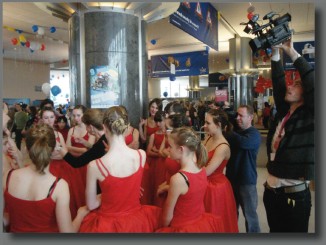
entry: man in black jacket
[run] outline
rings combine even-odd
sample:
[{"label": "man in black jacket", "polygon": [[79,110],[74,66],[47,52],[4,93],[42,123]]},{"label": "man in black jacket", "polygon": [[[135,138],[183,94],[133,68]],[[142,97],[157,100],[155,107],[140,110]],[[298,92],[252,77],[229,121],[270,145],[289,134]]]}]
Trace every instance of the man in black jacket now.
[{"label": "man in black jacket", "polygon": [[[309,182],[314,179],[314,165],[315,161],[314,156],[314,70],[311,66],[293,47],[292,40],[289,40],[280,45],[273,47],[272,63],[272,70],[273,92],[275,104],[277,108],[277,118],[268,133],[267,144],[268,161],[267,166],[268,174],[263,198],[267,216],[270,232],[308,232],[309,219],[311,208],[311,195],[309,187]],[[292,84],[286,85],[284,69],[280,60],[279,49],[283,50],[291,59],[295,67],[299,71],[300,77],[294,79]]]}]

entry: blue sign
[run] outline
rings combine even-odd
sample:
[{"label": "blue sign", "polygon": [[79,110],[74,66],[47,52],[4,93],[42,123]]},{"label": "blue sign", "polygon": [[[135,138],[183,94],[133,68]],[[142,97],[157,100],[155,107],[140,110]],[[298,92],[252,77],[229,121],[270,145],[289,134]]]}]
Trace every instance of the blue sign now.
[{"label": "blue sign", "polygon": [[[306,59],[308,63],[309,63],[313,66],[311,67],[315,67],[315,42],[313,41],[308,41],[304,42],[294,42],[293,45],[294,49]],[[293,65],[293,63],[289,56],[287,56],[284,52],[283,55],[283,61],[284,69],[287,70],[294,70],[295,68]]]},{"label": "blue sign", "polygon": [[174,76],[186,76],[203,75],[209,73],[208,66],[208,51],[195,51],[197,52],[192,52],[171,54],[159,55],[151,57],[151,64],[152,70],[151,77],[155,78],[160,77],[170,77],[171,73],[171,64],[175,64],[175,72]]},{"label": "blue sign", "polygon": [[217,10],[209,3],[205,3],[199,2],[195,3],[191,2],[181,2],[180,6],[176,12],[170,15],[169,22],[179,28],[206,44],[210,47],[218,51],[218,17]]}]

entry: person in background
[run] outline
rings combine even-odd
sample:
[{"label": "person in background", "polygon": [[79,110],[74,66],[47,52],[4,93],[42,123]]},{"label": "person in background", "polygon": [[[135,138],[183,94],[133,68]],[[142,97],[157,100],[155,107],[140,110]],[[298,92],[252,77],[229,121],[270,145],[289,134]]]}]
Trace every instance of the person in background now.
[{"label": "person in background", "polygon": [[[128,116],[124,114],[119,106],[113,106],[106,110],[103,117],[103,121],[105,134],[110,146],[109,151],[102,157],[91,162],[88,166],[87,177],[86,200],[87,206],[91,212],[86,216],[81,225],[80,232],[92,233],[103,232],[109,233],[110,232],[152,232],[159,227],[159,217],[162,211],[157,207],[140,204],[140,190],[141,180],[146,159],[146,153],[142,150],[136,150],[132,149],[126,145],[124,136],[129,124]],[[102,192],[100,196],[96,192],[96,182],[99,181]]]},{"label": "person in background", "polygon": [[214,215],[209,213],[205,213],[205,210],[203,201],[207,186],[207,180],[205,168],[203,168],[207,160],[207,153],[199,138],[191,128],[187,127],[182,127],[177,129],[173,129],[168,138],[171,156],[174,160],[179,161],[181,166],[180,170],[171,177],[168,191],[168,195],[163,207],[162,218],[163,227],[157,230],[157,232],[170,232],[209,233],[224,232],[223,222],[220,217]]},{"label": "person in background", "polygon": [[23,131],[26,124],[28,120],[28,116],[26,112],[23,111],[22,107],[22,103],[16,103],[15,106],[16,112],[14,116],[15,132],[15,142],[18,149],[21,150],[21,145],[23,137],[22,131]]},{"label": "person in background", "polygon": [[69,207],[69,189],[68,184],[64,180],[52,175],[49,171],[49,165],[52,153],[56,146],[56,139],[53,129],[49,125],[43,124],[32,127],[26,134],[26,145],[29,155],[32,160],[32,164],[24,168],[8,171],[3,179],[3,187],[6,213],[5,217],[9,232],[70,232],[77,232],[84,217],[89,212],[86,207],[81,207],[78,211],[77,215],[72,222]]},{"label": "person in background", "polygon": [[237,111],[237,123],[240,129],[229,134],[226,137],[230,145],[231,151],[231,156],[226,167],[226,174],[233,188],[238,214],[240,205],[245,219],[246,232],[250,233],[256,233],[260,232],[260,227],[257,212],[258,201],[257,186],[257,157],[261,141],[261,136],[259,132],[252,124],[254,113],[253,107],[249,105],[240,105]]},{"label": "person in background", "polygon": [[57,128],[56,126],[57,131],[61,133],[62,134],[65,141],[66,143],[68,134],[70,128],[69,128],[67,120],[67,118],[63,115],[64,116],[59,116],[56,121]]},{"label": "person in background", "polygon": [[233,130],[237,130],[239,129],[237,123],[237,119],[236,121],[237,114],[235,110],[234,112],[233,106],[231,107],[229,102],[228,101],[224,101],[224,106],[223,104],[222,110],[226,112],[228,117],[228,121],[232,124],[233,128]]},{"label": "person in background", "polygon": [[204,127],[205,131],[209,136],[204,142],[204,144],[208,153],[208,160],[205,166],[208,182],[208,187],[205,196],[204,201],[206,212],[212,213],[222,218],[224,224],[225,232],[230,232],[234,233],[239,232],[238,227],[237,212],[235,200],[233,193],[232,187],[224,172],[231,155],[230,147],[227,141],[223,135],[224,132],[232,132],[232,125],[228,120],[227,114],[222,110],[211,109],[207,113]]},{"label": "person in background", "polygon": [[271,110],[270,106],[268,102],[264,102],[263,117],[263,123],[264,129],[268,129],[269,127],[269,122],[270,118]]},{"label": "person in background", "polygon": [[101,157],[105,154],[109,146],[106,138],[104,133],[103,120],[103,112],[99,109],[87,109],[83,115],[82,120],[85,125],[86,125],[86,129],[88,133],[94,136],[96,141],[91,148],[80,156],[74,156],[68,152],[67,148],[62,148],[60,152],[63,159],[67,162],[74,168],[79,168],[87,165],[91,161]]},{"label": "person in background", "polygon": [[[267,146],[268,160],[267,167],[268,173],[263,198],[270,232],[308,232],[309,220],[311,209],[311,195],[309,184],[315,177],[315,139],[314,134],[315,124],[314,113],[315,105],[314,86],[315,82],[314,69],[293,47],[292,38],[279,45],[273,47],[272,58],[272,76],[274,101],[277,108],[277,112],[273,127],[268,131]],[[294,67],[298,70],[299,74],[292,83],[286,85],[284,70],[280,57],[279,50],[282,50],[293,62]]]},{"label": "person in background", "polygon": [[148,172],[144,171],[143,181],[142,185],[144,189],[144,192],[141,201],[145,204],[153,204],[154,202],[155,193],[158,187],[158,185],[162,183],[165,179],[165,165],[161,155],[160,154],[160,148],[166,133],[165,118],[165,113],[162,111],[157,111],[154,117],[154,120],[159,128],[157,131],[150,136],[149,141],[146,152],[147,158],[147,163],[149,167]]},{"label": "person in background", "polygon": [[23,130],[22,133],[25,134],[28,129],[34,125],[38,123],[37,110],[38,109],[34,106],[28,106],[26,107],[26,111],[28,114],[28,121],[27,121]]},{"label": "person in background", "polygon": [[144,146],[146,149],[150,135],[157,131],[158,129],[154,120],[155,113],[160,110],[162,110],[162,100],[158,98],[154,98],[156,99],[151,100],[149,104],[149,117],[146,119],[141,118],[139,124],[139,132],[141,143],[146,145]]},{"label": "person in background", "polygon": [[8,129],[8,123],[13,120],[8,116],[8,108],[7,104],[3,103],[2,120],[2,126],[3,138],[2,143],[3,147],[2,148],[2,174],[6,173],[9,169],[16,169],[24,166],[23,160],[23,156],[21,152],[17,147],[15,143],[11,137],[10,136],[10,132]]},{"label": "person in background", "polygon": [[201,131],[202,126],[204,126],[205,122],[205,117],[206,109],[204,104],[203,101],[199,100],[197,109],[198,113],[197,111],[199,122],[199,126]]},{"label": "person in background", "polygon": [[[92,146],[95,142],[95,137],[89,134],[86,129],[86,125],[82,122],[83,113],[85,113],[86,109],[87,108],[82,105],[78,105],[74,107],[73,112],[73,118],[75,126],[71,127],[69,130],[67,138],[66,144],[70,153],[76,156],[78,156],[87,151],[87,149],[91,148]],[[87,141],[87,146],[85,142],[85,141]]]}]

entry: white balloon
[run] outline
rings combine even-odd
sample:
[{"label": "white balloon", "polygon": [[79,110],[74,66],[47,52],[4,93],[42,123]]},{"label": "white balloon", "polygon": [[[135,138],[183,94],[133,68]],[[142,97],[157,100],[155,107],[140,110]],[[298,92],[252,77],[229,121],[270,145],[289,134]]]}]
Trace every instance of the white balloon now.
[{"label": "white balloon", "polygon": [[51,86],[50,83],[43,83],[42,86],[42,91],[44,94],[48,96],[49,95],[50,95]]},{"label": "white balloon", "polygon": [[33,41],[31,42],[30,43],[30,49],[35,51],[36,49],[37,51],[37,42]]},{"label": "white balloon", "polygon": [[37,33],[40,35],[44,35],[44,28],[43,27],[39,27]]}]

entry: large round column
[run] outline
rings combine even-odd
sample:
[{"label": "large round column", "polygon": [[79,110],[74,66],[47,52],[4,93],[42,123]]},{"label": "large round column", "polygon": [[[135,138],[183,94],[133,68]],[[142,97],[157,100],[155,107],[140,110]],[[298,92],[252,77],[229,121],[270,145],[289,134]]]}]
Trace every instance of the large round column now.
[{"label": "large round column", "polygon": [[[75,104],[84,101],[87,107],[91,107],[91,92],[90,71],[92,67],[107,66],[112,68],[117,74],[117,81],[119,85],[119,93],[118,104],[122,104],[128,109],[130,122],[135,127],[138,123],[140,118],[147,110],[148,99],[147,84],[147,58],[145,38],[145,22],[141,21],[139,17],[123,13],[98,11],[81,13],[72,17],[69,22],[70,28],[73,34],[70,35],[70,50],[77,50],[70,53],[71,80],[73,92],[75,95]],[[83,95],[83,88],[85,88],[85,92]]]},{"label": "large round column", "polygon": [[229,87],[231,103],[236,111],[240,105],[244,104],[252,106],[254,101],[254,79],[253,75],[248,75],[248,73],[251,73],[252,65],[252,52],[249,45],[250,38],[242,37],[236,37],[229,40],[229,54],[230,58],[229,65],[229,69],[231,69],[235,72],[229,77]]}]

